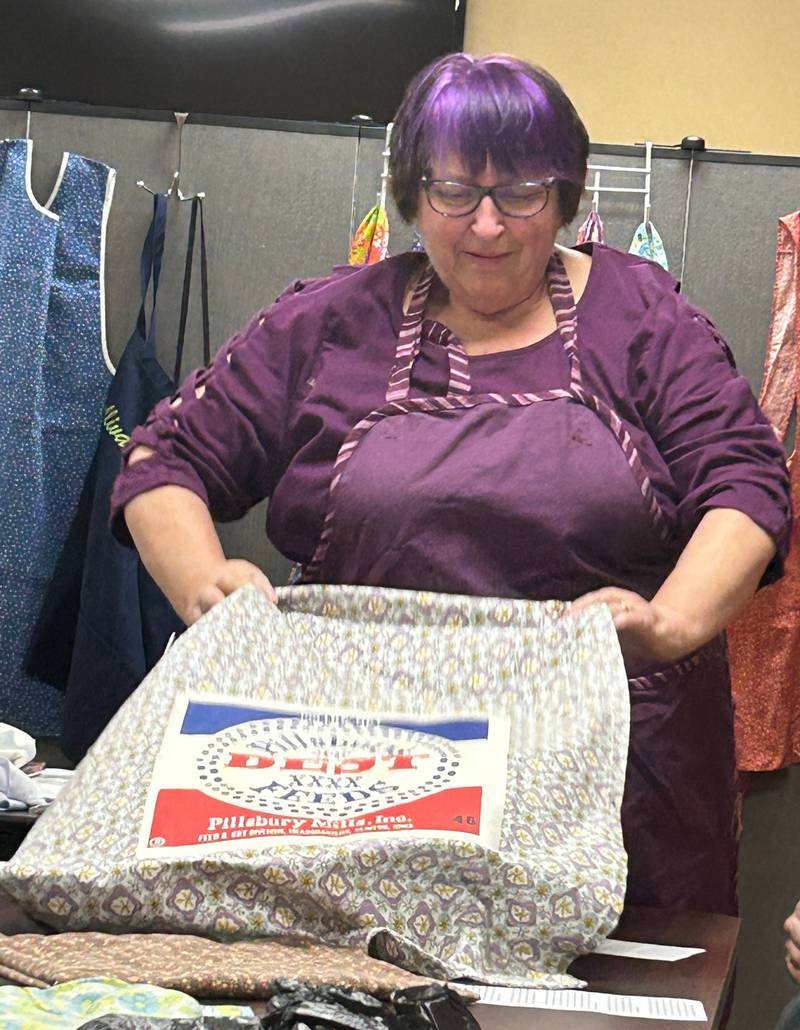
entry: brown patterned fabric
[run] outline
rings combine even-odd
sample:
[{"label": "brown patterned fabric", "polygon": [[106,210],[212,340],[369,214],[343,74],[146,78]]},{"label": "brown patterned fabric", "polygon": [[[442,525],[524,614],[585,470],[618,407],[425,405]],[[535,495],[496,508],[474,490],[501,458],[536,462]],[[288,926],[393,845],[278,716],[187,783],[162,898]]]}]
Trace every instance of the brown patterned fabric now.
[{"label": "brown patterned fabric", "polygon": [[169,988],[202,998],[256,998],[271,994],[271,984],[278,978],[291,978],[314,984],[332,984],[360,989],[383,997],[395,990],[433,982],[371,957],[358,948],[337,948],[300,940],[284,939],[279,941],[264,939],[223,943],[191,935],[157,934],[114,935],[96,932],[78,933],[69,932],[50,936],[23,934],[8,937],[0,935],[0,975],[24,986],[45,987],[83,977],[104,976]]}]

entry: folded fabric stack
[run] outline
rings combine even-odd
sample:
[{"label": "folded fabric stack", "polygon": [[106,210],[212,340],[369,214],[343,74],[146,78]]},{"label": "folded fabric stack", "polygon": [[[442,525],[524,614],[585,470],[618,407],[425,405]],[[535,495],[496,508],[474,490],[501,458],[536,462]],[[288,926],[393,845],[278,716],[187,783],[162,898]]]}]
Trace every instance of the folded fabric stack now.
[{"label": "folded fabric stack", "polygon": [[357,948],[335,948],[303,940],[281,939],[222,942],[187,934],[117,934],[68,932],[54,935],[22,934],[7,937],[0,935],[0,976],[24,985],[42,988],[84,977],[108,977],[129,982],[149,984],[203,998],[261,998],[271,995],[274,981],[289,978],[311,985],[334,985],[363,991],[386,998],[394,991],[431,985],[431,981],[374,958]]}]

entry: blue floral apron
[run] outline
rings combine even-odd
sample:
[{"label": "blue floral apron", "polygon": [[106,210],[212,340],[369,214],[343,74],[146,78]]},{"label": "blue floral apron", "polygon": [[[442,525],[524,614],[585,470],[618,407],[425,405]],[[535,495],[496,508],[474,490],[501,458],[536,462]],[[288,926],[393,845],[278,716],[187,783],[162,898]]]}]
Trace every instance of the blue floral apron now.
[{"label": "blue floral apron", "polygon": [[55,189],[44,206],[37,201],[29,187],[33,142],[18,138],[0,142],[0,393],[4,400],[4,416],[0,422],[0,718],[36,736],[57,733],[60,723],[61,696],[54,690],[24,673],[23,659],[32,628],[70,524],[101,428],[103,402],[113,375],[105,344],[103,268],[106,223],[115,181],[114,170],[96,161],[65,152]]}]

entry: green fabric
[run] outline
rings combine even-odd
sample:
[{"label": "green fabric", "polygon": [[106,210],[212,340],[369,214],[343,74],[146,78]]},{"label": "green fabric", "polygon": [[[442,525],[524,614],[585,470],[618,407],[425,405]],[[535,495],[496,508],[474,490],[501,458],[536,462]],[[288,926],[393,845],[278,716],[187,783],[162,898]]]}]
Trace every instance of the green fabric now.
[{"label": "green fabric", "polygon": [[205,1006],[181,992],[143,984],[131,984],[119,979],[100,977],[68,981],[47,989],[0,986],[0,1026],[5,1030],[73,1030],[94,1018],[110,1014],[133,1015],[167,1018],[198,1018],[202,1016],[252,1016],[252,1010],[245,1006]]}]

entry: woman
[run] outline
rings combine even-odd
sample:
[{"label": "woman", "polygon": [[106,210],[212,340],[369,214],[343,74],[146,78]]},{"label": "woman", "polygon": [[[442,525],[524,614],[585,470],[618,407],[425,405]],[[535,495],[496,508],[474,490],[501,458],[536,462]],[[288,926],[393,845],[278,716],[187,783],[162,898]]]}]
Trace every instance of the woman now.
[{"label": "woman", "polygon": [[258,569],[223,554],[211,519],[233,519],[269,495],[268,534],[278,550],[303,565],[305,580],[577,602],[610,605],[631,678],[632,734],[622,823],[630,859],[628,902],[735,912],[736,825],[731,701],[722,630],[763,580],[779,576],[790,517],[783,453],[711,322],[676,294],[672,277],[650,262],[595,245],[573,250],[555,245],[557,232],[574,217],[585,179],[588,133],[559,85],[545,73],[511,57],[450,55],[413,80],[395,121],[391,184],[401,215],[418,223],[430,261],[415,253],[293,287],[222,349],[210,367],[195,374],[135,432],[114,496],[114,526],[122,538],[128,528],[148,567],[184,620],[192,622],[235,588],[251,582],[274,599],[273,588]]}]

